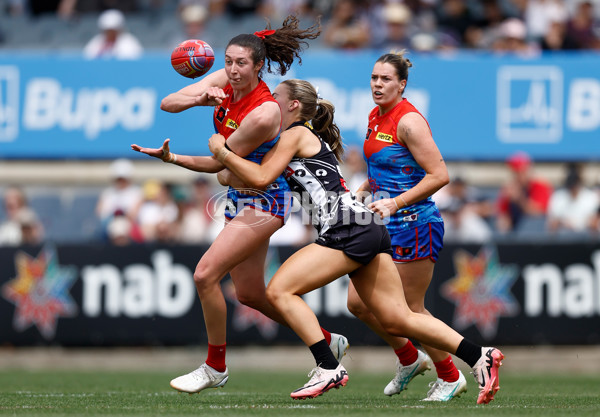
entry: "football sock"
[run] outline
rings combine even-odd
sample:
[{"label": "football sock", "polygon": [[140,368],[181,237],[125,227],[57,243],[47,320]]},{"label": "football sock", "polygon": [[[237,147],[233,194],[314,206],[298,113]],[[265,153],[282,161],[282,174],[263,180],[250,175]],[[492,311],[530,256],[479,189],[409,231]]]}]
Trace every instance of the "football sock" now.
[{"label": "football sock", "polygon": [[418,358],[418,351],[409,339],[408,342],[402,347],[394,351],[397,356],[399,361],[401,365],[406,366],[414,363]]},{"label": "football sock", "polygon": [[329,345],[331,342],[331,333],[325,329],[321,327],[321,330],[325,339],[326,343]]},{"label": "football sock", "polygon": [[324,338],[318,342],[310,346],[309,348],[315,359],[316,365],[324,369],[336,369],[339,364],[332,352],[328,344]]},{"label": "football sock", "polygon": [[463,338],[459,345],[455,354],[459,358],[467,363],[470,367],[474,367],[477,362],[482,354],[482,350],[481,346],[475,344],[469,341],[465,338]]},{"label": "football sock", "polygon": [[442,379],[443,381],[450,382],[454,382],[458,380],[459,374],[457,369],[453,362],[452,358],[449,354],[446,359],[438,362],[434,362],[434,366],[435,366],[438,378]]},{"label": "football sock", "polygon": [[225,360],[226,352],[226,344],[220,345],[211,345],[209,342],[208,347],[208,355],[205,363],[214,369],[219,372],[224,372],[226,368]]}]

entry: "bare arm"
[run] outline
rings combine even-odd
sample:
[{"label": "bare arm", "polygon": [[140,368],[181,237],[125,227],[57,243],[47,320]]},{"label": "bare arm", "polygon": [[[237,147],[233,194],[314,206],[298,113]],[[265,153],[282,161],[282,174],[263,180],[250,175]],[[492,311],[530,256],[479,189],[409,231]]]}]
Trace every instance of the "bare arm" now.
[{"label": "bare arm", "polygon": [[422,200],[432,195],[449,182],[449,178],[447,168],[444,160],[437,146],[434,141],[429,128],[424,118],[416,113],[409,113],[402,117],[398,125],[397,135],[405,144],[408,148],[418,164],[425,170],[426,174],[422,180],[414,187],[402,194],[408,205]]},{"label": "bare arm", "polygon": [[221,135],[213,135],[209,142],[209,147],[216,157],[232,172],[240,179],[249,186],[259,189],[263,189],[274,181],[277,177],[283,173],[287,166],[299,149],[299,136],[290,132],[284,132],[277,143],[265,156],[260,165],[242,158],[234,153],[229,151],[224,147],[225,143],[225,138]]},{"label": "bare arm", "polygon": [[161,102],[161,110],[173,113],[177,113],[188,109],[195,106],[215,106],[221,103],[223,96],[222,90],[228,83],[228,79],[224,69],[222,69],[204,76],[201,80],[165,97]]},{"label": "bare arm", "polygon": [[281,112],[276,102],[266,102],[257,107],[247,114],[240,124],[236,131],[227,138],[227,144],[237,155],[246,156],[256,149],[263,143],[277,136],[280,130],[281,118]]},{"label": "bare arm", "polygon": [[430,196],[449,182],[449,178],[446,165],[437,146],[434,141],[429,128],[424,118],[416,113],[408,113],[402,117],[398,124],[397,131],[397,136],[408,148],[418,164],[423,168],[426,174],[420,182],[409,190],[393,198],[379,200],[370,204],[369,207],[382,216],[393,215],[400,209],[422,200]]},{"label": "bare arm", "polygon": [[206,156],[195,156],[176,154],[170,152],[169,145],[170,139],[165,139],[161,148],[147,148],[132,143],[131,147],[134,150],[162,160],[164,162],[172,163],[193,171],[209,173],[215,173],[221,171],[224,167],[223,165],[212,157]]}]

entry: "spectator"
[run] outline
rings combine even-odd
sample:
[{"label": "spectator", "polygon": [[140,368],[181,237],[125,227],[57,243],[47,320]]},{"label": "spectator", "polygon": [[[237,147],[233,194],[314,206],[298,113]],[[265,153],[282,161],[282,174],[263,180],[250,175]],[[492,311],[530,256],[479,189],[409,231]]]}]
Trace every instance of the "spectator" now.
[{"label": "spectator", "polygon": [[125,30],[125,17],[121,11],[115,9],[111,9],[103,12],[98,19],[98,28],[102,31],[88,42],[84,48],[84,57],[88,59],[113,59],[130,60],[140,58],[143,52],[143,47],[137,38],[133,35]]},{"label": "spectator", "polygon": [[134,231],[133,225],[131,220],[121,212],[116,212],[107,225],[107,233],[110,243],[116,246],[125,246],[131,244],[133,240],[132,232]]},{"label": "spectator", "polygon": [[527,3],[524,15],[524,19],[526,26],[526,31],[531,38],[539,41],[544,37],[553,21],[566,21],[568,14],[565,6],[562,0],[528,0]]},{"label": "spectator", "polygon": [[[133,184],[131,178],[133,170],[133,164],[128,159],[117,159],[111,164],[110,169],[112,177],[112,185],[102,191],[97,204],[96,213],[101,222],[105,237],[109,237],[108,230],[108,226],[115,215],[124,215],[132,222],[136,219],[137,212],[143,200],[142,190],[137,186]],[[139,239],[138,235],[134,233],[135,238]]]},{"label": "spectator", "polygon": [[355,193],[359,188],[367,179],[367,166],[363,156],[362,149],[357,146],[349,146],[344,153],[344,162],[341,168],[343,171],[343,176],[346,180],[346,185],[349,190]]},{"label": "spectator", "polygon": [[41,240],[44,232],[42,224],[37,219],[35,212],[29,208],[26,196],[24,192],[21,188],[14,186],[9,186],[4,193],[4,209],[6,217],[0,224],[0,246],[16,246],[28,243],[35,243],[33,238],[37,237]]},{"label": "spectator", "polygon": [[26,207],[19,211],[17,218],[20,228],[20,245],[38,245],[42,243],[44,235],[43,231],[43,227],[36,213],[30,208]]},{"label": "spectator", "polygon": [[437,14],[438,24],[441,31],[455,39],[459,44],[463,44],[465,40],[465,34],[470,27],[475,27],[477,23],[466,2],[462,0],[441,0],[437,10]]},{"label": "spectator", "polygon": [[368,20],[363,14],[358,0],[337,0],[330,19],[325,26],[323,34],[324,44],[330,47],[345,49],[357,49],[367,47],[370,41],[370,26]]},{"label": "spectator", "polygon": [[550,198],[548,210],[547,228],[549,232],[580,233],[592,232],[593,228],[594,219],[600,208],[600,201],[599,194],[584,185],[580,172],[577,166],[571,165],[565,180],[564,187],[555,191]]},{"label": "spectator", "polygon": [[507,183],[503,185],[500,191],[497,202],[497,230],[502,233],[514,231],[524,216],[545,216],[547,211],[549,200],[553,190],[550,184],[543,180],[534,177],[532,173],[532,162],[530,158],[526,153],[519,152],[512,155],[507,161],[512,177]]},{"label": "spectator", "polygon": [[489,240],[492,236],[492,229],[485,220],[487,212],[487,203],[478,197],[476,188],[470,186],[460,177],[456,177],[454,180],[434,194],[433,198],[441,213],[444,220],[445,228],[444,239],[465,242],[476,242],[481,243]]},{"label": "spectator", "polygon": [[382,15],[384,20],[385,34],[383,39],[373,45],[376,48],[381,49],[386,51],[408,49],[411,47],[410,32],[410,24],[412,16],[411,10],[405,4],[399,3],[389,3],[383,8]]},{"label": "spectator", "polygon": [[171,185],[154,180],[147,180],[143,188],[145,201],[141,205],[138,213],[137,222],[140,228],[144,242],[172,242],[176,239],[178,230],[177,226],[177,222],[179,218],[179,210],[173,198]]},{"label": "spectator", "polygon": [[492,49],[496,52],[502,52],[513,53],[521,55],[530,55],[536,52],[538,50],[534,46],[527,41],[527,29],[524,23],[520,20],[516,18],[510,18],[501,23],[498,33],[498,38],[492,43]]},{"label": "spectator", "polygon": [[575,44],[575,48],[580,49],[596,49],[600,48],[600,40],[595,31],[594,6],[591,1],[580,1],[578,4],[572,17],[567,24],[567,35],[571,41]]},{"label": "spectator", "polygon": [[549,51],[567,50],[576,49],[577,45],[570,36],[567,30],[567,25],[566,21],[562,19],[563,18],[558,16],[554,19],[551,19],[546,32],[540,42],[542,50]]},{"label": "spectator", "polygon": [[208,10],[203,6],[198,4],[190,4],[180,9],[179,17],[182,23],[182,30],[173,41],[172,44],[176,45],[188,39],[197,39],[205,41],[210,45],[214,44],[214,39],[211,37],[209,32],[205,31],[205,24],[209,14]]},{"label": "spectator", "polygon": [[[181,218],[179,240],[183,243],[189,244],[208,243],[212,241],[211,229],[214,223],[213,219],[214,217],[213,208],[211,204],[211,198],[213,194],[211,184],[206,178],[201,176],[194,181],[192,189],[192,193],[190,197],[183,207],[183,212]],[[222,223],[218,226],[222,229]]]}]

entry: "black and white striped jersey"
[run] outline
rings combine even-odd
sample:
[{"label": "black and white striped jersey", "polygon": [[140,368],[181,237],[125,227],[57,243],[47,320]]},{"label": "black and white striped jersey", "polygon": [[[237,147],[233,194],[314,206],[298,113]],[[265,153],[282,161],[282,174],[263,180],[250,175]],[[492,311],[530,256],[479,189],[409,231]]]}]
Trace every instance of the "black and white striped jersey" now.
[{"label": "black and white striped jersey", "polygon": [[363,204],[357,201],[354,196],[347,188],[337,160],[329,145],[320,138],[308,123],[294,122],[288,129],[301,125],[309,129],[321,141],[321,150],[315,155],[308,158],[302,158],[294,157],[290,162],[284,174],[286,180],[295,197],[310,216],[313,225],[320,235],[331,229],[345,225],[356,224],[358,213],[371,214],[372,212]]}]

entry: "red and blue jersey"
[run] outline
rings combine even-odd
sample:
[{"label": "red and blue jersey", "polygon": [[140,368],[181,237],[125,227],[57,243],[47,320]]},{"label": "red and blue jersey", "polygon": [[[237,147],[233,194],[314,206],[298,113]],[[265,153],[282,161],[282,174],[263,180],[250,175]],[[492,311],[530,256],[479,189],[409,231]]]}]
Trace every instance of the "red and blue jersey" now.
[{"label": "red and blue jersey", "polygon": [[[233,89],[229,83],[223,90],[228,95],[219,106],[215,107],[213,119],[215,130],[227,139],[237,130],[245,117],[253,110],[265,102],[276,102],[265,82],[261,80],[257,86],[248,95],[233,103]],[[251,205],[260,210],[269,212],[274,215],[285,219],[288,213],[291,198],[288,185],[283,176],[279,176],[272,184],[267,187],[264,198],[248,197],[248,195],[230,188],[228,192],[228,202],[225,215],[229,218],[233,218],[246,205]],[[244,158],[253,162],[260,164],[264,156],[275,144],[279,138],[279,135],[269,138]]]},{"label": "red and blue jersey", "polygon": [[[379,107],[374,108],[369,115],[368,130],[363,148],[365,158],[368,168],[368,178],[374,200],[395,197],[412,188],[422,180],[426,173],[417,162],[407,147],[397,138],[397,130],[399,121],[405,114],[413,112],[420,114],[416,108],[404,98],[391,110],[383,114],[379,115]],[[390,218],[387,228],[393,240],[393,235],[403,230],[413,229],[418,226],[423,224],[443,221],[439,211],[430,196],[429,197],[423,200],[403,208]]]}]

